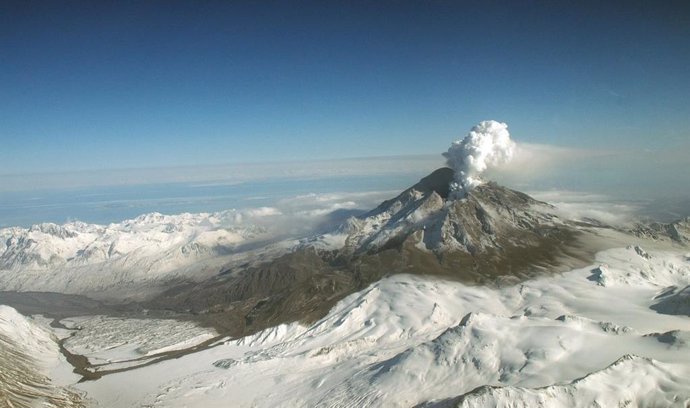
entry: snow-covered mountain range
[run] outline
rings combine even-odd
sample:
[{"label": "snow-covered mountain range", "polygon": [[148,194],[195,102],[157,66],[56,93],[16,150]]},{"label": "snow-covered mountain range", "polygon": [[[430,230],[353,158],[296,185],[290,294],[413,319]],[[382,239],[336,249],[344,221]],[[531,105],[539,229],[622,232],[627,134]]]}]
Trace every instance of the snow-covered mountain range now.
[{"label": "snow-covered mountain range", "polygon": [[130,290],[132,295],[146,293],[145,289],[176,280],[188,280],[199,281],[216,274],[239,245],[259,239],[266,233],[265,229],[251,225],[245,226],[237,222],[240,216],[235,210],[218,213],[164,215],[157,213],[146,214],[134,219],[108,225],[100,225],[72,222],[61,225],[47,223],[35,225],[30,228],[0,228],[0,286],[1,290],[40,291],[51,291],[65,293],[84,293],[107,296],[124,289]]}]

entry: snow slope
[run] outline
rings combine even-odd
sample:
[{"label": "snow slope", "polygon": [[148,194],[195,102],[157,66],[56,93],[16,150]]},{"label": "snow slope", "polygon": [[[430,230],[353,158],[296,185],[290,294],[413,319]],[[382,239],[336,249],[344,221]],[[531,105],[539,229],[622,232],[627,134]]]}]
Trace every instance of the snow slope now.
[{"label": "snow slope", "polygon": [[[469,286],[460,283],[406,275],[394,275],[342,300],[322,319],[306,327],[297,323],[279,326],[190,355],[77,385],[106,407],[153,406],[170,407],[287,406],[359,407],[364,406],[408,407],[423,403],[432,406],[571,406],[575,402],[583,406],[686,406],[690,401],[690,316],[659,314],[651,309],[667,291],[690,284],[690,259],[686,250],[675,247],[649,249],[634,245],[599,252],[596,265],[500,288]],[[596,271],[605,268],[606,285],[599,284]]]},{"label": "snow slope", "polygon": [[23,316],[11,307],[0,305],[0,406],[17,407],[73,407],[82,406],[80,395],[55,384],[51,379],[59,365],[65,364],[59,351],[55,337],[48,331],[32,320]]},{"label": "snow slope", "polygon": [[561,384],[535,389],[516,387],[498,387],[484,386],[458,398],[436,403],[428,404],[426,408],[459,407],[464,408],[502,406],[509,402],[511,407],[520,408],[545,407],[562,408],[599,406],[604,407],[643,407],[658,406],[669,407],[673,406],[682,407],[687,403],[688,393],[687,379],[679,376],[676,372],[684,370],[672,364],[666,364],[650,359],[630,355],[626,355],[606,368],[566,384]]}]

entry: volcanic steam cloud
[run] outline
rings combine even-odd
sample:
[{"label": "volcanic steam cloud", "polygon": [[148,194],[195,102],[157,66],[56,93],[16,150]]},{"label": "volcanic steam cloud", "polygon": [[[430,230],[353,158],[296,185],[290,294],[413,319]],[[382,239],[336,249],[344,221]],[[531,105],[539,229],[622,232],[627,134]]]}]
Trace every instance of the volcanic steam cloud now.
[{"label": "volcanic steam cloud", "polygon": [[447,163],[455,172],[455,180],[451,185],[451,194],[457,197],[461,197],[483,182],[480,176],[486,169],[508,163],[512,159],[516,145],[511,139],[505,123],[490,120],[481,122],[472,128],[470,132],[461,140],[453,142],[448,151],[443,154],[447,159]]}]

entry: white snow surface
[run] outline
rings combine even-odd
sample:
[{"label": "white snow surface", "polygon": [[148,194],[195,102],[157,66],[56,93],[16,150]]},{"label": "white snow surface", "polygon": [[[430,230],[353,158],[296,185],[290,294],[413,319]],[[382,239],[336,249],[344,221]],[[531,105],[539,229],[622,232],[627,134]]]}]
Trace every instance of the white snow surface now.
[{"label": "white snow surface", "polygon": [[516,144],[510,139],[510,135],[507,129],[507,124],[491,120],[481,122],[475,126],[471,130],[463,139],[453,142],[447,152],[442,155],[447,158],[447,163],[455,172],[455,183],[451,184],[451,190],[461,194],[472,189],[483,182],[480,175],[489,168],[507,163],[512,159]]},{"label": "white snow surface", "polygon": [[[215,213],[165,215],[157,213],[145,214],[134,219],[107,225],[88,224],[76,221],[60,225],[49,223],[35,225],[30,228],[15,227],[0,229],[0,290],[32,291],[51,291],[65,293],[97,294],[126,288],[128,293],[146,292],[146,288],[177,279],[200,280],[218,272],[240,244],[262,238],[266,231],[262,228],[241,223],[242,214],[233,210]],[[260,216],[270,216],[273,212],[263,209]]]},{"label": "white snow surface", "polygon": [[[573,406],[663,406],[686,407],[690,402],[690,317],[686,315],[663,315],[649,309],[668,288],[690,285],[690,256],[684,248],[645,248],[633,245],[599,252],[595,265],[500,288],[469,286],[460,283],[400,274],[382,280],[340,301],[324,318],[306,327],[296,323],[282,325],[190,355],[76,385],[105,407],[224,407],[229,405],[241,407],[355,407],[368,406],[407,407],[424,403],[455,406],[451,399],[467,393],[462,406],[568,407]],[[606,284],[600,285],[597,269],[605,268]]]}]

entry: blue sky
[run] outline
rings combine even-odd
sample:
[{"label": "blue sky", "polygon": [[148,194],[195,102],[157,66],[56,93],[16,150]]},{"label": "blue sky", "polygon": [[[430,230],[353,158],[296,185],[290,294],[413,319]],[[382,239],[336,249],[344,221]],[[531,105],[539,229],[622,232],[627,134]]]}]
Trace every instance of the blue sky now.
[{"label": "blue sky", "polygon": [[83,2],[3,1],[0,8],[0,175],[128,168],[215,165],[220,164],[439,153],[482,119],[505,121],[517,141],[592,149],[672,150],[690,141],[690,6],[685,2],[527,2],[215,2],[211,1]]}]

